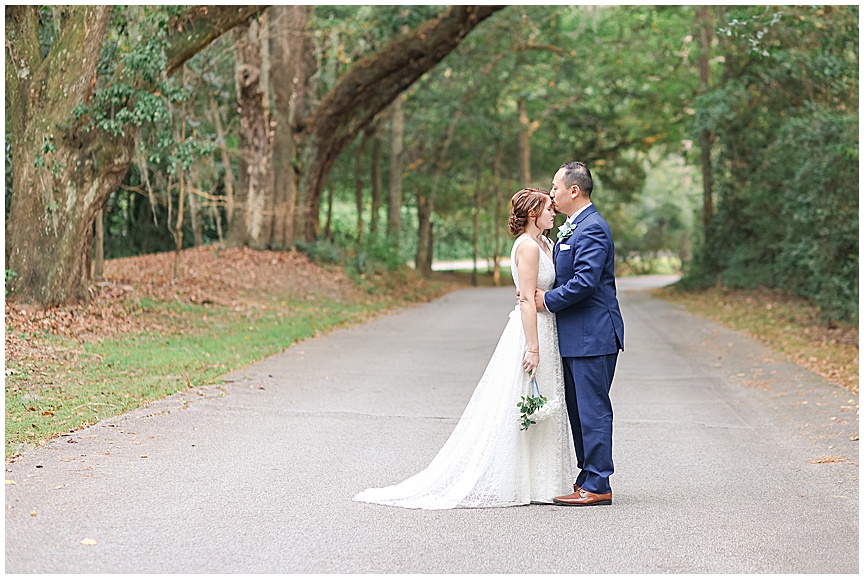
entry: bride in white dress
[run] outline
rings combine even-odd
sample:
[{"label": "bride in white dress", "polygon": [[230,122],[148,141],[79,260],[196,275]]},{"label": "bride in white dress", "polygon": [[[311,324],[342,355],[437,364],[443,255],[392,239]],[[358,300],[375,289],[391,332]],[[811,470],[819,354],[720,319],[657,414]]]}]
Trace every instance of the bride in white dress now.
[{"label": "bride in white dress", "polygon": [[[537,312],[533,300],[521,301],[513,311],[485,371],[452,434],[426,469],[396,485],[364,490],[354,498],[358,501],[410,508],[434,509],[498,507],[551,502],[554,497],[572,493],[576,460],[565,404],[563,375],[554,315],[548,312]],[[547,191],[525,188],[511,198],[510,231],[517,236],[511,252],[511,273],[520,295],[532,298],[536,286],[543,290],[551,289],[555,278],[551,241],[542,233],[553,226],[555,212]],[[516,403],[532,393],[528,370],[535,371],[540,392],[548,402],[530,418],[537,421],[526,430],[520,430],[520,411]]]}]

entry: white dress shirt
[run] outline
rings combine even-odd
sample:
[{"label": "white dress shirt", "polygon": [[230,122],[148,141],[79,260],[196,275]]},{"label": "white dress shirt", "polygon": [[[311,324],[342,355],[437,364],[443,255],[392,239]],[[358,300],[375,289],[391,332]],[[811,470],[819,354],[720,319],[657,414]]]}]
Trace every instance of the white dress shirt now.
[{"label": "white dress shirt", "polygon": [[584,206],[577,211],[571,216],[569,217],[567,221],[572,225],[575,221],[577,217],[589,207],[593,205],[590,201],[589,203]]}]

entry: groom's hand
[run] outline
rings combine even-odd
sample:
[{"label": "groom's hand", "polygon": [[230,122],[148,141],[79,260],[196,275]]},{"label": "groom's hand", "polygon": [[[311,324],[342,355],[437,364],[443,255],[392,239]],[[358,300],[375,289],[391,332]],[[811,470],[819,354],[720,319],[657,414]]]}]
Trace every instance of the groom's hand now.
[{"label": "groom's hand", "polygon": [[534,296],[535,305],[539,313],[546,310],[545,306],[544,297],[546,292],[536,288]]}]

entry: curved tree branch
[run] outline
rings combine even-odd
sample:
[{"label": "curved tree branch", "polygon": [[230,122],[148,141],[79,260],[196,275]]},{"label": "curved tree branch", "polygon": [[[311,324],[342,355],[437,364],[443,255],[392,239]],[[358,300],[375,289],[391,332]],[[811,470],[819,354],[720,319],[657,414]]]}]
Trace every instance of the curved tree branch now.
[{"label": "curved tree branch", "polygon": [[318,206],[326,177],[342,149],[400,94],[454,50],[466,35],[484,20],[505,6],[451,6],[442,16],[428,21],[408,34],[391,42],[379,51],[357,62],[354,67],[341,77],[334,88],[326,95],[317,108],[314,115],[300,126],[307,142],[308,151],[303,155],[301,183],[308,195],[305,210],[304,238],[312,241],[316,236]]},{"label": "curved tree branch", "polygon": [[168,62],[167,73],[171,75],[181,68],[183,64],[221,35],[268,7],[266,5],[236,6],[210,5],[212,6],[191,6],[187,12],[175,18],[168,23],[170,49],[168,55]]},{"label": "curved tree branch", "polygon": [[504,6],[452,6],[442,16],[426,23],[407,35],[390,43],[380,51],[362,59],[340,79],[338,83],[322,101],[307,126],[307,130],[321,135],[325,134],[338,135],[350,142],[376,114],[385,108],[400,94],[453,50],[472,29]]}]

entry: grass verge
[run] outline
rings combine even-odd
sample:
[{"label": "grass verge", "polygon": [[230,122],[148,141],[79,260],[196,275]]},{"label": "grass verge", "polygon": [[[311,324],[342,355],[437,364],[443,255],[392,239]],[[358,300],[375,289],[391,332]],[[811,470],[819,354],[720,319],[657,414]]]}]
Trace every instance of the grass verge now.
[{"label": "grass verge", "polygon": [[651,292],[657,297],[681,304],[691,313],[707,318],[727,327],[745,332],[761,342],[782,353],[798,364],[822,376],[845,389],[855,393],[859,392],[859,351],[858,328],[849,324],[821,322],[819,309],[803,299],[770,290],[734,290],[716,287],[695,291],[683,291],[673,286]]},{"label": "grass verge", "polygon": [[285,349],[293,344],[345,325],[368,320],[389,309],[409,303],[426,301],[465,284],[465,279],[451,278],[424,280],[415,275],[403,280],[399,292],[348,292],[337,298],[307,293],[300,295],[265,290],[245,297],[247,301],[199,304],[144,296],[111,306],[140,321],[129,330],[110,332],[111,320],[106,313],[104,339],[34,330],[32,323],[27,329],[16,328],[7,306],[7,345],[10,337],[27,348],[10,359],[7,346],[5,416],[5,458],[43,444],[54,437],[133,410],[145,404],[183,390],[213,383],[222,375]]}]

